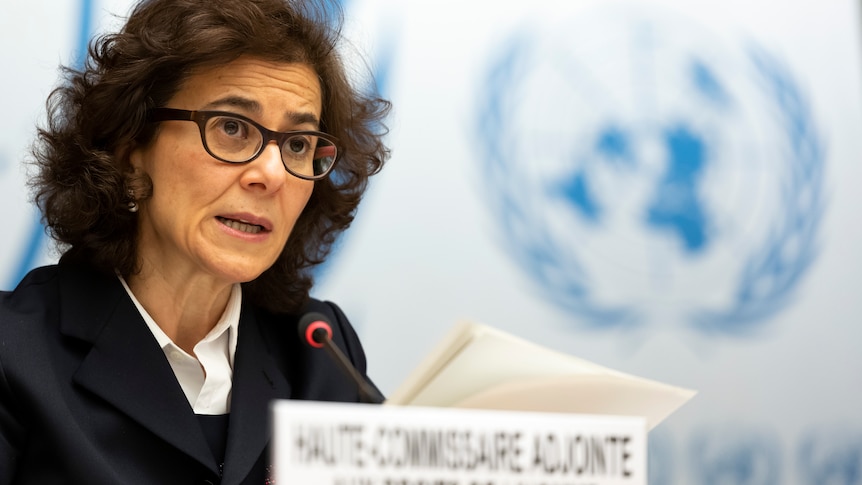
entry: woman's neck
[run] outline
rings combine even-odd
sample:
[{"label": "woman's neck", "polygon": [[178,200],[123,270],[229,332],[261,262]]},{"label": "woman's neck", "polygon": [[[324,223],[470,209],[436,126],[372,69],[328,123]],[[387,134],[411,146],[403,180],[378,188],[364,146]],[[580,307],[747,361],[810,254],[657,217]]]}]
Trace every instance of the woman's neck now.
[{"label": "woman's neck", "polygon": [[135,297],[167,336],[178,346],[193,356],[193,347],[204,338],[218,322],[224,311],[230,298],[232,284],[214,279],[206,275],[193,275],[189,276],[159,271],[145,266],[140,273],[131,275],[126,278],[127,284]]}]

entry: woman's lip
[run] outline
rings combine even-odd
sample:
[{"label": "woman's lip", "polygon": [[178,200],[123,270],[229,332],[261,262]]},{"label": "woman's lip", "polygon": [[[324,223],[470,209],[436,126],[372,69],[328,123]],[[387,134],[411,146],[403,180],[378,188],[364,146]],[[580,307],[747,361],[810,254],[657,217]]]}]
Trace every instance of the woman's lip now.
[{"label": "woman's lip", "polygon": [[249,224],[257,225],[262,227],[264,231],[272,231],[273,227],[274,227],[272,222],[266,218],[247,213],[230,213],[226,214],[219,214],[217,217],[233,220]]}]

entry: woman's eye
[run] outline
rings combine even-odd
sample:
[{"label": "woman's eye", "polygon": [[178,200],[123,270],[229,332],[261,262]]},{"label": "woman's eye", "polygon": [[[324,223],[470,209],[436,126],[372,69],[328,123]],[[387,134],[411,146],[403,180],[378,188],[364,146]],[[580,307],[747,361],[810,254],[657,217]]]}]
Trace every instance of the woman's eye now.
[{"label": "woman's eye", "polygon": [[304,138],[299,137],[290,138],[287,142],[287,147],[291,154],[296,155],[305,155],[309,151],[310,145],[309,141]]},{"label": "woman's eye", "polygon": [[236,134],[241,129],[236,121],[229,121],[224,124],[223,130],[228,134]]},{"label": "woman's eye", "polygon": [[218,122],[218,127],[223,134],[233,137],[245,138],[248,134],[248,129],[247,124],[240,120],[228,118],[221,118]]}]

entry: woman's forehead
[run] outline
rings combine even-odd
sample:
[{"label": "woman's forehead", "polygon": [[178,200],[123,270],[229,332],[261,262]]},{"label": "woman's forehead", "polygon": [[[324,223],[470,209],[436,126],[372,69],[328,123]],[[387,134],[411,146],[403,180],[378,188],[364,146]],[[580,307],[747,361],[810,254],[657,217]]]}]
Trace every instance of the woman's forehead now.
[{"label": "woman's forehead", "polygon": [[315,71],[308,64],[270,61],[253,57],[242,57],[224,64],[205,66],[193,70],[182,82],[177,92],[172,98],[172,102],[188,103],[184,108],[199,109],[235,108],[245,113],[260,114],[266,108],[278,109],[290,104],[291,110],[300,107],[320,115],[321,103],[320,81]]}]

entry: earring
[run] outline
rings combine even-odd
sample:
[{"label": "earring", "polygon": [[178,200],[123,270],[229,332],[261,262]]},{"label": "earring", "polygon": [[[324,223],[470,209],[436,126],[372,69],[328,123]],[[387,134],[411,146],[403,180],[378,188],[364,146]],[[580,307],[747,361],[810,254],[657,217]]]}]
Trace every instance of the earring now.
[{"label": "earring", "polygon": [[137,212],[139,208],[136,200],[135,199],[135,195],[132,189],[129,189],[128,192],[129,198],[132,199],[128,202],[127,207],[128,211],[133,213]]}]

